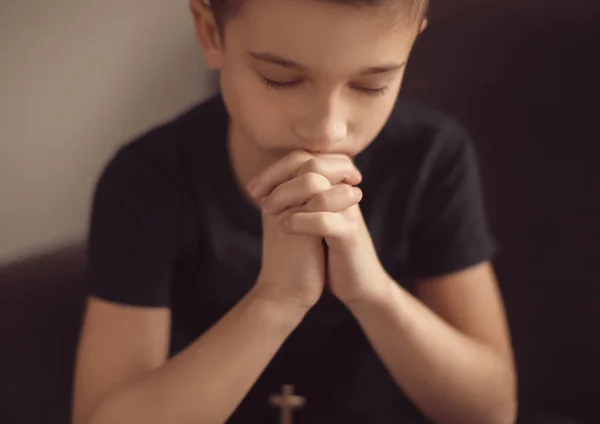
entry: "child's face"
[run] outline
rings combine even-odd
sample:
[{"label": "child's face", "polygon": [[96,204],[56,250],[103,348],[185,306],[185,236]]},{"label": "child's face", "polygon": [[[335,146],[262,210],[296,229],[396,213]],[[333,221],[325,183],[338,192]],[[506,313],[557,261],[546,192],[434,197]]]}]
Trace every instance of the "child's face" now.
[{"label": "child's face", "polygon": [[388,118],[401,86],[405,66],[418,31],[419,23],[404,24],[407,12],[399,7],[382,6],[357,8],[329,2],[312,0],[246,0],[241,15],[227,22],[224,49],[215,45],[213,53],[207,52],[208,64],[221,70],[221,90],[235,129],[256,146],[277,156],[298,149],[319,153],[342,153],[354,156],[364,149],[377,135]]}]

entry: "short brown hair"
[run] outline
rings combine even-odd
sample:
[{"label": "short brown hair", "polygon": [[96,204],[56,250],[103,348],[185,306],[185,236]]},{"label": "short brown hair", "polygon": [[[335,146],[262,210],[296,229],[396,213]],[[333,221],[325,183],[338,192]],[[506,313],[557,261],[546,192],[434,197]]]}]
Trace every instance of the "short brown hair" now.
[{"label": "short brown hair", "polygon": [[[386,3],[401,2],[407,3],[410,7],[410,16],[414,19],[425,19],[428,10],[430,0],[321,0],[344,4],[357,7],[370,6],[378,6]],[[244,0],[204,0],[211,8],[220,31],[223,32],[224,24],[230,19],[236,16],[241,10]]]}]

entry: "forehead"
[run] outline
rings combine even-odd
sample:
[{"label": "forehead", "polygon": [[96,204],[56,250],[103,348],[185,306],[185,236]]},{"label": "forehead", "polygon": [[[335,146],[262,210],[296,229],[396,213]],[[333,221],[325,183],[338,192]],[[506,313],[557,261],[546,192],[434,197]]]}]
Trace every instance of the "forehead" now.
[{"label": "forehead", "polygon": [[404,2],[393,2],[379,6],[351,6],[334,2],[319,0],[245,0],[242,13],[228,22],[226,29],[227,44],[237,50],[274,53],[299,62],[306,66],[317,69],[327,67],[340,69],[358,64],[371,64],[383,61],[406,60],[417,33],[418,23],[409,21],[407,17],[409,9],[400,5]]}]

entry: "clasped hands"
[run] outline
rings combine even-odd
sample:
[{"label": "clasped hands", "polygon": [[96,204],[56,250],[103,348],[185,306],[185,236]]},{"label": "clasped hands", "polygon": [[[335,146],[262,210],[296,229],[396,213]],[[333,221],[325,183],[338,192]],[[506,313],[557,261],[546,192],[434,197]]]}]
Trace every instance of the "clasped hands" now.
[{"label": "clasped hands", "polygon": [[[305,305],[312,306],[320,296],[326,281],[333,294],[345,303],[370,299],[383,294],[385,287],[386,275],[376,253],[359,205],[363,193],[356,185],[361,182],[362,176],[349,157],[342,154],[313,154],[303,151],[294,151],[263,171],[248,184],[248,190],[257,203],[261,204],[263,224],[263,262],[259,279],[269,286],[281,286],[274,292],[296,300]],[[325,260],[323,239],[328,247],[329,252]]]}]

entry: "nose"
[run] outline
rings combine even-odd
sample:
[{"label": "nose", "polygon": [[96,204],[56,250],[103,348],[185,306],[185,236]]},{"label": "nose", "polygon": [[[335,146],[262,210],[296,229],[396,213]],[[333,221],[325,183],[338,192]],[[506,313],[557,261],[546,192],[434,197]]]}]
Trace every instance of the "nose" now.
[{"label": "nose", "polygon": [[313,110],[303,119],[298,121],[296,125],[295,132],[303,141],[307,145],[308,149],[321,152],[326,152],[332,149],[347,137],[348,128],[346,120],[342,114],[334,111],[329,107],[327,111],[320,108],[320,110]]}]

